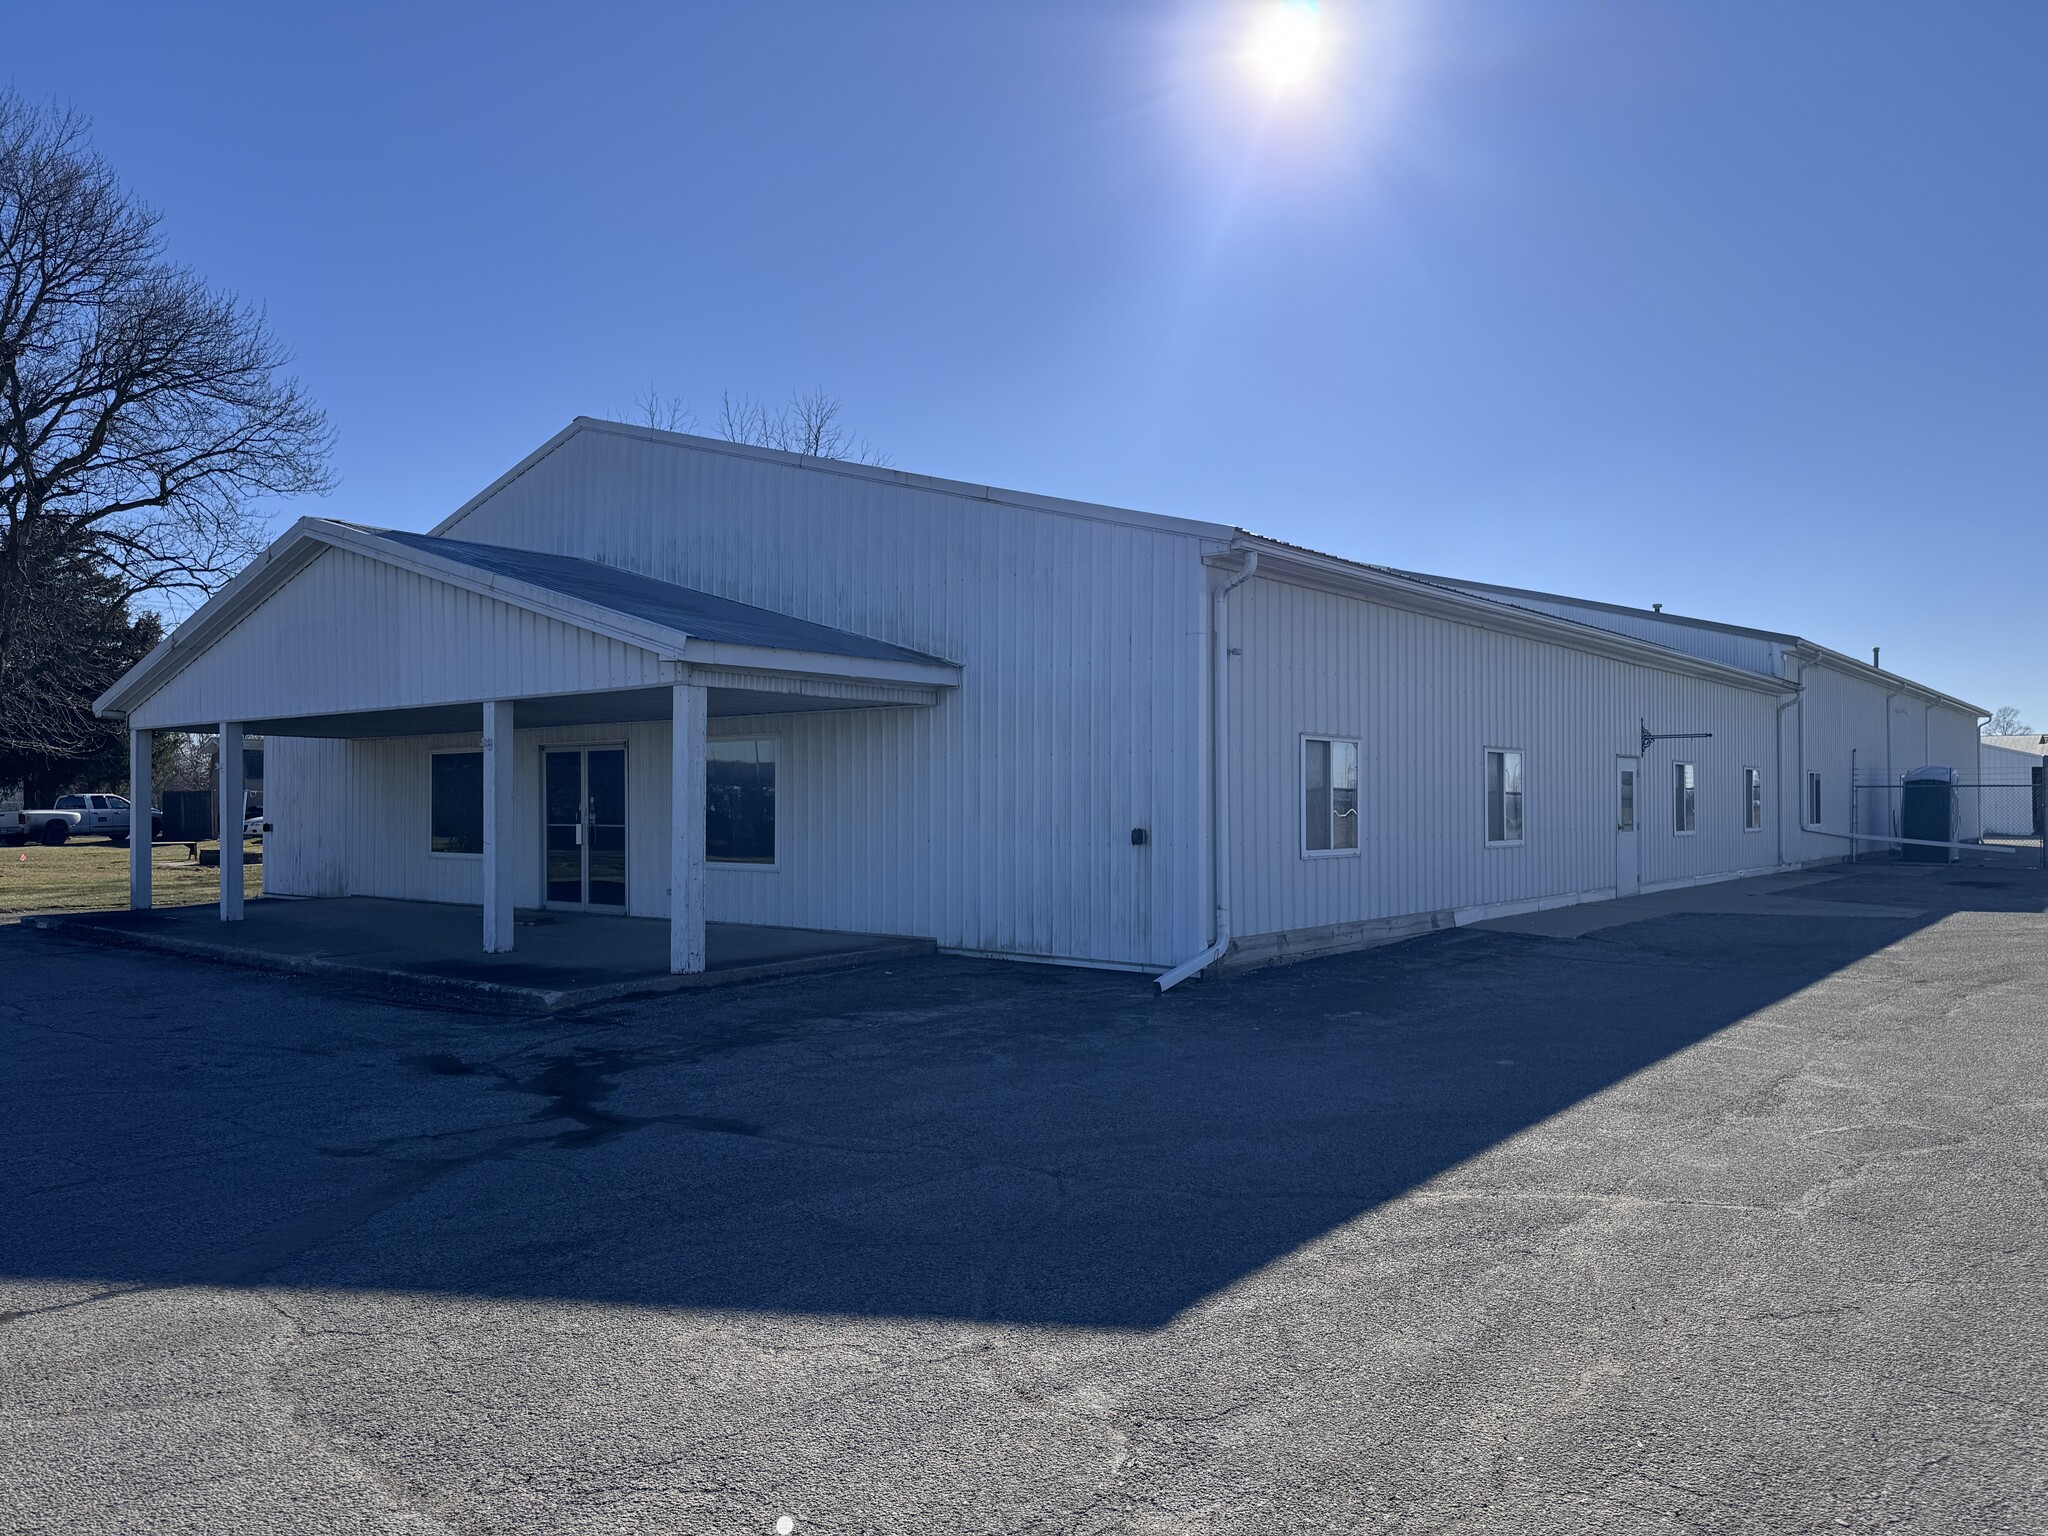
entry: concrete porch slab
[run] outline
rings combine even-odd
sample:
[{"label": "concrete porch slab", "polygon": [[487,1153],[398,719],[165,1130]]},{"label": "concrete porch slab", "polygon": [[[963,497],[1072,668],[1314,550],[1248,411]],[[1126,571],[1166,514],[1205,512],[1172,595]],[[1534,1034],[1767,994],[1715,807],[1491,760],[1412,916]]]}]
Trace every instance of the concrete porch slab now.
[{"label": "concrete porch slab", "polygon": [[707,971],[697,975],[672,975],[668,967],[669,926],[663,920],[580,913],[519,911],[513,953],[492,955],[481,952],[481,916],[476,908],[365,897],[250,900],[241,923],[223,924],[211,905],[25,917],[22,926],[97,943],[324,978],[382,995],[481,1011],[545,1015],[618,999],[922,956],[936,951],[930,939],[711,922],[706,924]]}]

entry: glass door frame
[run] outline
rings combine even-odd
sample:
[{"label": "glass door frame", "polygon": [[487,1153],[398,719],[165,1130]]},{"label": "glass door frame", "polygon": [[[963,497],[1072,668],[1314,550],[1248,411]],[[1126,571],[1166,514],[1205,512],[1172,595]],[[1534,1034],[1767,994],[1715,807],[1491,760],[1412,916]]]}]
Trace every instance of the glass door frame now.
[{"label": "glass door frame", "polygon": [[[540,891],[543,909],[623,915],[630,910],[630,765],[626,742],[620,741],[542,743],[539,779]],[[617,905],[593,903],[589,899],[592,886],[592,832],[595,825],[590,766],[591,753],[618,752],[620,761],[621,900]],[[551,897],[549,831],[557,824],[550,821],[548,770],[550,754],[575,755],[579,780],[580,818],[578,822],[579,886],[583,899],[574,902]]]}]

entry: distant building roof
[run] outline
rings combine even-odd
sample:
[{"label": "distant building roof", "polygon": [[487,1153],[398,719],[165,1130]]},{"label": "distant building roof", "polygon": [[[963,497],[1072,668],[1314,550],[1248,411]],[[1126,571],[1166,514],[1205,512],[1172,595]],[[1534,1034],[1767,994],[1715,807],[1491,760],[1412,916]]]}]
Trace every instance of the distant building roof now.
[{"label": "distant building roof", "polygon": [[2048,757],[2048,734],[2029,734],[2018,735],[1986,735],[1982,739],[1985,744],[2044,757]]}]

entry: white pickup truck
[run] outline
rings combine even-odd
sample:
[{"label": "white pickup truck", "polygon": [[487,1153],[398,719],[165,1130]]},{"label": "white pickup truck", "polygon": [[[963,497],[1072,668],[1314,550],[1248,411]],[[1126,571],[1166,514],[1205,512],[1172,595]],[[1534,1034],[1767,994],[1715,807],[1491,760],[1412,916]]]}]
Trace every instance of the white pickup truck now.
[{"label": "white pickup truck", "polygon": [[[72,830],[81,834],[99,834],[118,844],[127,842],[131,834],[132,806],[126,798],[117,794],[64,794],[55,801],[56,811],[76,814],[79,819]],[[160,811],[151,811],[151,841],[161,837],[162,816]]]},{"label": "white pickup truck", "polygon": [[36,841],[49,846],[59,846],[65,842],[82,819],[78,812],[65,810],[49,810],[29,811],[16,807],[0,808],[0,842],[15,845]]}]

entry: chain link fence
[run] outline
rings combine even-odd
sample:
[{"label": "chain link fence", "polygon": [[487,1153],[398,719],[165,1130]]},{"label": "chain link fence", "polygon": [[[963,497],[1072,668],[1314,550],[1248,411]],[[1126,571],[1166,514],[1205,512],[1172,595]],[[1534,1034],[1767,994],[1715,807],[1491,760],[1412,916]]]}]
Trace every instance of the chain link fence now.
[{"label": "chain link fence", "polygon": [[1859,782],[1852,785],[1853,860],[1896,859],[1905,862],[1959,862],[2048,867],[2048,779],[2041,764],[2003,774],[1979,774],[1976,778],[1940,777],[1941,770],[1920,769],[1896,783]]}]

